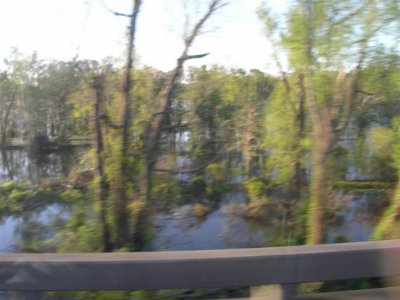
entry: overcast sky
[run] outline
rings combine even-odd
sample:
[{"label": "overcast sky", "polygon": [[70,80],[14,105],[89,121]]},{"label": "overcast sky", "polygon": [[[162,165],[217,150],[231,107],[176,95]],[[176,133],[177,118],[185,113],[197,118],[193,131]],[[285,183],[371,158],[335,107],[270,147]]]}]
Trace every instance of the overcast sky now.
[{"label": "overcast sky", "polygon": [[[131,0],[0,0],[0,60],[8,56],[11,47],[17,47],[21,52],[29,54],[36,50],[41,58],[70,59],[76,55],[83,59],[101,59],[108,56],[121,57],[126,49],[126,30],[128,18],[113,16],[108,9],[130,14]],[[263,0],[228,0],[230,4],[214,15],[206,28],[207,32],[198,38],[193,48],[192,54],[210,52],[209,56],[194,63],[201,64],[217,64],[248,69],[257,68],[265,71],[271,69],[273,65],[270,60],[268,43],[263,36],[262,26],[257,18],[256,11]],[[137,50],[141,64],[149,65],[165,71],[172,68],[183,47],[181,39],[184,24],[182,0],[143,0],[137,31]],[[279,11],[283,11],[288,0],[268,0],[269,4]],[[201,9],[200,3],[207,3],[208,0],[189,0],[192,14]]]}]

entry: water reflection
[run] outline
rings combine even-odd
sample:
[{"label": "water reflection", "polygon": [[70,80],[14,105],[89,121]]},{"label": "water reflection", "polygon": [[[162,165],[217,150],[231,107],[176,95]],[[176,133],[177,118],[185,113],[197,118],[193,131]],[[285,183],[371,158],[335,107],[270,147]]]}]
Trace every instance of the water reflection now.
[{"label": "water reflection", "polygon": [[17,217],[9,216],[11,217],[6,217],[0,218],[0,252],[15,252],[15,242],[14,244],[15,239],[14,232],[18,222],[18,218]]},{"label": "water reflection", "polygon": [[33,183],[38,183],[41,178],[51,177],[54,178],[59,178],[66,177],[73,164],[77,162],[77,158],[79,158],[79,154],[83,149],[76,149],[54,153],[33,154],[25,149],[2,149],[0,157],[0,183],[11,180],[20,181],[29,181]]},{"label": "water reflection", "polygon": [[50,244],[51,239],[58,231],[64,227],[70,213],[70,209],[68,206],[59,204],[52,204],[45,207],[37,208],[33,210],[24,212],[18,216],[3,216],[0,220],[0,252],[42,252],[54,250],[55,245]]},{"label": "water reflection", "polygon": [[[246,202],[246,195],[238,190],[224,194],[217,204],[208,206],[209,211],[203,217],[197,217],[193,212],[193,203],[168,208],[168,212],[160,212],[153,218],[157,232],[153,244],[155,250],[181,250],[214,249],[272,246],[277,245],[277,240],[281,246],[295,243],[294,233],[289,222],[293,225],[297,220],[288,220],[285,209],[277,209],[280,200],[276,197],[271,196],[272,201],[275,208],[270,220],[258,221],[251,221],[243,217],[244,206]],[[70,208],[62,205],[53,204],[46,207],[41,206],[17,216],[0,216],[0,252],[29,251],[51,251],[55,246],[49,242],[54,234],[64,226],[70,212]],[[388,195],[368,192],[361,193],[336,191],[334,199],[334,215],[327,229],[327,243],[342,241],[353,242],[368,240],[372,232],[379,207],[387,203]],[[28,180],[37,184],[41,178],[51,177],[56,178],[66,177],[69,170],[83,151],[78,149],[74,151],[32,156],[25,150],[11,150],[3,151],[0,156],[0,182],[11,180],[21,181]]]},{"label": "water reflection", "polygon": [[[39,205],[32,210],[26,211],[19,215],[13,215],[9,216],[0,214],[0,252],[14,252],[18,251],[33,252],[51,250],[54,245],[45,244],[65,222],[69,214],[69,207],[59,204],[52,204],[47,206]],[[4,149],[0,151],[0,183],[8,181],[24,181],[34,183],[39,183],[41,179],[50,177],[53,178],[60,178],[67,177],[70,169],[77,161],[81,153],[86,150],[82,148],[77,148],[67,151],[61,151],[54,153],[32,154],[26,149]]]},{"label": "water reflection", "polygon": [[338,191],[335,197],[343,199],[347,203],[336,213],[338,220],[338,224],[332,224],[328,227],[327,240],[330,243],[341,241],[356,242],[365,241],[369,239],[375,225],[377,214],[377,210],[382,204],[386,203],[387,197],[385,194],[375,193],[357,193]]},{"label": "water reflection", "polygon": [[[202,218],[196,217],[193,213],[193,207],[189,204],[174,208],[171,213],[158,213],[155,217],[156,234],[153,244],[154,250],[191,250],[237,248],[274,246],[278,240],[284,245],[289,245],[294,243],[292,232],[286,229],[288,220],[278,214],[274,222],[261,222],[251,221],[245,218],[239,213],[243,208],[245,199],[243,193],[238,192],[226,194],[219,207]],[[70,208],[64,205],[53,204],[46,207],[38,208],[32,211],[26,212],[19,216],[6,216],[0,219],[0,252],[12,252],[19,251],[40,252],[52,250],[55,246],[48,242],[56,232],[64,227],[70,213]],[[342,201],[336,216],[336,221],[329,224],[327,230],[327,242],[331,243],[339,241],[355,242],[368,240],[372,232],[376,216],[376,203],[385,202],[386,195],[374,193],[355,193],[338,191],[336,201]]]},{"label": "water reflection", "polygon": [[[161,215],[157,217],[156,222],[161,229],[155,241],[155,248],[158,250],[191,250],[232,248],[257,247],[265,246],[265,238],[266,234],[265,229],[259,228],[252,230],[247,225],[244,219],[236,218],[233,220],[227,218],[228,205],[222,205],[220,209],[211,213],[201,222],[196,222],[196,217],[169,216]],[[181,207],[175,212],[178,214],[184,214],[191,208],[185,207]]]}]

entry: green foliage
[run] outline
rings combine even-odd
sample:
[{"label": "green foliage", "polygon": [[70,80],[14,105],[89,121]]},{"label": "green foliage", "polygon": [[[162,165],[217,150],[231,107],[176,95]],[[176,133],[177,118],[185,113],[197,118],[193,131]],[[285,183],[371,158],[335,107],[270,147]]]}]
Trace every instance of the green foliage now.
[{"label": "green foliage", "polygon": [[398,181],[396,189],[394,193],[393,198],[391,203],[384,213],[382,217],[373,234],[372,238],[376,240],[385,239],[396,239],[400,238],[400,231],[398,230],[400,225],[400,183],[399,185],[400,175],[400,118],[393,119],[393,142],[394,140],[392,158],[393,156],[394,165],[397,169]]},{"label": "green foliage", "polygon": [[229,189],[228,187],[221,183],[222,184],[217,183],[214,183],[207,185],[206,190],[207,196],[212,197],[218,197],[220,196]]},{"label": "green foliage", "polygon": [[340,180],[334,182],[334,187],[340,189],[353,191],[364,192],[369,191],[367,192],[372,192],[385,193],[394,189],[395,185],[393,182],[371,181],[348,181]]},{"label": "green foliage", "polygon": [[190,186],[191,191],[193,194],[194,195],[202,195],[206,190],[207,185],[203,177],[201,176],[196,176],[191,179]]},{"label": "green foliage", "polygon": [[220,161],[222,162],[212,163],[207,166],[205,170],[206,177],[210,182],[215,183],[222,183],[226,180],[227,174],[227,170],[225,166],[225,161]]},{"label": "green foliage", "polygon": [[392,161],[393,143],[393,133],[390,128],[380,127],[376,127],[371,129],[370,134],[370,139],[368,148],[370,157],[368,167],[368,172],[372,178],[376,179],[391,180],[395,180],[396,172]]},{"label": "green foliage", "polygon": [[15,181],[9,181],[2,183],[0,186],[0,194],[2,195],[10,193],[11,191],[15,189],[19,189],[21,186],[21,184],[20,184]]},{"label": "green foliage", "polygon": [[392,202],[386,210],[381,218],[372,235],[372,240],[396,239],[400,239],[400,233],[399,229],[400,223],[400,204],[399,198],[400,200],[400,188],[398,187],[394,195]]},{"label": "green foliage", "polygon": [[327,164],[328,171],[328,175],[330,180],[344,180],[346,177],[348,165],[348,151],[347,149],[340,146],[341,145],[338,145],[334,146],[330,153]]},{"label": "green foliage", "polygon": [[[279,82],[269,99],[265,112],[265,121],[264,126],[265,130],[264,137],[264,148],[269,152],[266,162],[266,172],[267,176],[272,176],[273,182],[284,187],[288,187],[295,173],[295,166],[299,158],[298,151],[303,152],[305,148],[306,139],[299,139],[298,127],[295,114],[290,104],[291,98],[295,97],[296,90],[291,90],[291,95],[288,94],[283,82]],[[306,132],[302,132],[302,136],[306,136]],[[303,160],[299,163],[303,164]]]},{"label": "green foliage", "polygon": [[2,213],[13,214],[22,212],[30,207],[38,207],[54,203],[71,203],[81,201],[84,197],[81,191],[72,189],[62,190],[54,190],[50,188],[44,188],[26,183],[18,183],[13,181],[9,181],[0,185],[0,210]]},{"label": "green foliage", "polygon": [[325,282],[321,287],[320,291],[321,293],[341,291],[347,291],[347,290],[351,291],[363,289],[374,289],[381,288],[385,286],[382,278],[372,278],[368,279],[352,279],[332,281]]},{"label": "green foliage", "polygon": [[80,190],[72,189],[66,189],[66,190],[61,192],[59,195],[59,197],[62,202],[69,203],[75,203],[84,200],[84,196]]},{"label": "green foliage", "polygon": [[153,183],[153,189],[152,191],[153,197],[157,204],[161,205],[161,207],[167,207],[179,202],[181,198],[181,194],[182,192],[180,187],[174,176],[155,176]]},{"label": "green foliage", "polygon": [[127,300],[140,300],[155,299],[151,297],[151,291],[145,291],[139,290],[137,291],[101,291],[79,292],[48,292],[44,295],[46,300],[94,300],[118,300],[122,299]]},{"label": "green foliage", "polygon": [[[345,108],[344,101],[335,101],[336,92],[346,94],[356,61],[363,40],[368,40],[363,34],[372,32],[384,23],[386,1],[359,1],[350,0],[302,1],[293,1],[286,18],[278,18],[265,8],[260,9],[259,14],[265,25],[268,37],[274,45],[277,60],[287,54],[289,66],[277,79],[256,70],[228,69],[219,66],[191,68],[180,85],[176,87],[173,102],[162,134],[162,142],[157,150],[162,158],[168,157],[167,167],[173,169],[181,153],[190,160],[194,167],[208,165],[202,177],[193,177],[188,188],[198,201],[192,208],[200,218],[208,212],[203,198],[219,196],[227,190],[226,183],[231,173],[253,177],[244,183],[249,200],[246,210],[247,216],[265,216],[269,205],[269,191],[290,191],[299,169],[309,168],[310,152],[318,145],[309,134],[318,122],[310,122],[311,107],[300,107],[306,98],[306,85],[311,84],[320,118],[327,117],[329,125],[340,123]],[[123,69],[91,61],[43,61],[35,55],[24,56],[14,51],[0,76],[0,127],[7,125],[7,136],[28,137],[48,148],[54,139],[61,142],[65,136],[79,136],[87,139],[93,133],[90,128],[95,92],[90,83],[96,72],[104,72],[105,80],[104,100],[99,113],[105,150],[100,155],[103,165],[104,175],[87,184],[87,193],[74,189],[41,188],[9,182],[0,185],[0,209],[5,213],[18,213],[33,206],[57,202],[74,204],[73,212],[65,229],[56,236],[60,251],[102,251],[100,211],[105,208],[107,216],[105,221],[115,236],[119,195],[118,191],[125,191],[131,217],[136,218],[147,204],[139,199],[140,174],[145,164],[144,152],[149,121],[157,114],[158,95],[170,75],[148,67],[133,71],[134,85],[132,104],[134,117],[129,127],[130,143],[127,156],[121,154],[121,116]],[[395,169],[400,173],[400,140],[396,122],[389,128],[392,117],[400,112],[399,58],[393,50],[380,49],[374,45],[374,52],[365,51],[368,65],[362,68],[362,79],[357,84],[357,95],[353,96],[357,109],[351,110],[351,117],[356,118],[360,129],[358,160],[377,179],[394,179]],[[348,183],[343,181],[349,163],[347,150],[335,145],[331,150],[326,168],[329,178],[336,180],[336,187],[343,189],[376,191],[381,190],[387,192],[392,184],[377,182]],[[166,208],[181,199],[182,191],[174,176],[155,175],[152,195],[161,202],[161,207]],[[380,237],[390,236],[385,230],[391,231],[398,220],[397,199],[384,216],[377,230]],[[295,243],[304,243],[307,205],[302,203],[298,211],[298,229]],[[101,179],[107,183],[107,195],[104,200],[93,203]],[[19,103],[11,111],[10,120],[6,122],[3,113],[13,100],[14,91]],[[150,220],[141,234],[152,239]],[[344,82],[339,82],[338,75],[341,68],[346,69]],[[95,157],[94,140],[87,156]],[[121,166],[126,166],[127,176],[121,178]],[[310,71],[309,82],[305,83],[306,71]],[[87,168],[92,170],[96,163],[87,163]],[[101,293],[88,294],[92,297],[103,297]],[[116,292],[115,298],[129,295]],[[342,136],[334,136],[333,145]],[[367,51],[375,42],[367,43]],[[300,117],[305,122],[300,129]],[[165,162],[160,159],[156,166]]]},{"label": "green foliage", "polygon": [[185,84],[179,97],[187,109],[186,118],[190,123],[190,135],[191,157],[203,164],[215,157],[218,151],[225,151],[229,153],[242,152],[248,160],[261,161],[256,159],[260,154],[263,127],[262,120],[264,107],[275,81],[275,79],[257,70],[246,71],[238,69],[227,70],[218,66],[206,67],[197,68],[191,68],[188,78],[189,82]]},{"label": "green foliage", "polygon": [[308,202],[303,200],[303,201],[298,202],[300,203],[296,206],[291,208],[293,211],[293,217],[292,215],[294,227],[293,225],[292,241],[292,244],[297,245],[302,245],[306,244],[307,229],[306,229],[308,214]]},{"label": "green foliage", "polygon": [[244,183],[249,200],[246,206],[246,211],[245,213],[247,217],[254,218],[260,218],[265,217],[266,211],[268,207],[269,201],[267,194],[267,186],[264,180],[260,178],[253,177],[253,178],[246,180]]},{"label": "green foliage", "polygon": [[257,199],[265,195],[266,191],[266,185],[263,179],[254,177],[250,179],[245,181],[245,187],[250,199]]},{"label": "green foliage", "polygon": [[393,133],[392,140],[393,138],[393,150],[391,154],[392,154],[393,162],[394,165],[397,170],[397,176],[399,180],[400,178],[400,118],[398,117],[394,119],[392,123]]},{"label": "green foliage", "polygon": [[100,231],[101,225],[98,220],[97,216],[90,207],[90,204],[78,203],[73,206],[72,213],[65,228],[56,234],[56,236],[52,239],[54,244],[57,245],[57,252],[98,252],[102,250],[101,229]]},{"label": "green foliage", "polygon": [[30,191],[24,190],[19,190],[15,189],[11,191],[11,192],[8,196],[9,201],[12,202],[21,202],[25,200],[30,195]]}]

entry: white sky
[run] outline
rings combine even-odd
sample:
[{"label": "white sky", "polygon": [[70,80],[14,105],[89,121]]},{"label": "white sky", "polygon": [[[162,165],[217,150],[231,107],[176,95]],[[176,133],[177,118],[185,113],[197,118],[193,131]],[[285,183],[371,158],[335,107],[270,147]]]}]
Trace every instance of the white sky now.
[{"label": "white sky", "polygon": [[[41,58],[70,59],[78,54],[80,59],[101,59],[108,56],[122,57],[126,47],[126,30],[129,19],[112,15],[106,8],[125,13],[130,13],[131,0],[0,0],[0,61],[9,55],[11,47],[17,47],[21,52],[29,54],[36,50]],[[256,68],[264,71],[274,69],[270,57],[268,44],[262,33],[262,24],[258,21],[256,10],[263,0],[225,0],[231,3],[214,15],[206,28],[208,32],[198,38],[192,50],[192,54],[211,52],[209,56],[193,63],[200,65],[216,63],[227,67]],[[144,0],[139,18],[137,32],[137,50],[141,64],[149,65],[165,71],[172,68],[183,47],[180,39],[184,25],[182,0]],[[276,10],[283,10],[288,0],[267,0]],[[194,8],[201,3],[208,3],[208,0],[192,0],[190,8]]]}]

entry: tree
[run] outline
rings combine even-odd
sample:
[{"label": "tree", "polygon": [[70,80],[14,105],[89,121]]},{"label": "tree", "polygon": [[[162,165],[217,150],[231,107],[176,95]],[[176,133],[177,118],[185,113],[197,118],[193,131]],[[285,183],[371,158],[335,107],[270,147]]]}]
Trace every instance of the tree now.
[{"label": "tree", "polygon": [[114,208],[115,212],[117,236],[116,246],[120,247],[128,245],[130,236],[129,227],[129,218],[127,192],[129,182],[128,175],[129,150],[132,143],[130,131],[132,126],[132,104],[134,92],[132,76],[135,57],[135,37],[137,20],[142,2],[141,0],[133,0],[132,13],[128,16],[130,20],[128,39],[127,59],[125,69],[123,88],[123,100],[121,108],[121,143],[122,143],[119,156],[119,169],[118,180],[114,183],[116,184],[115,188],[116,192]]},{"label": "tree", "polygon": [[145,145],[145,159],[146,165],[141,176],[143,184],[142,185],[143,189],[142,192],[146,201],[151,200],[151,181],[153,169],[157,159],[157,153],[161,135],[162,128],[165,124],[169,113],[174,96],[174,89],[181,75],[183,68],[185,62],[192,59],[196,59],[204,57],[209,54],[189,55],[189,51],[195,40],[201,32],[207,20],[219,9],[226,5],[222,0],[211,0],[207,10],[203,16],[193,27],[189,35],[184,38],[184,49],[177,61],[176,67],[171,73],[165,86],[160,93],[157,98],[156,110],[150,120],[148,126],[148,130]]},{"label": "tree", "polygon": [[95,188],[96,202],[98,203],[100,212],[100,223],[102,227],[103,251],[106,252],[111,252],[114,246],[111,239],[111,230],[109,224],[107,215],[108,207],[108,203],[110,195],[110,185],[105,170],[105,151],[103,135],[104,123],[102,116],[104,109],[104,98],[105,80],[106,76],[100,70],[100,74],[94,74],[92,78],[91,87],[94,91],[94,95],[92,95],[92,112],[91,119],[92,145],[94,149],[95,181],[96,186]]},{"label": "tree", "polygon": [[[189,72],[188,81],[183,87],[179,97],[185,104],[187,108],[186,117],[186,121],[189,125],[187,129],[190,134],[188,141],[190,151],[190,155],[194,165],[206,167],[209,163],[217,159],[221,159],[221,152],[227,153],[228,149],[232,150],[234,134],[234,125],[235,97],[228,90],[228,88],[234,89],[238,88],[233,81],[234,76],[230,76],[228,71],[220,67],[214,66],[210,68],[204,66],[199,68],[191,68]],[[230,98],[225,97],[230,93]]]},{"label": "tree", "polygon": [[[231,132],[227,131],[226,140],[230,136],[235,137],[231,147],[240,151],[243,162],[245,177],[250,178],[256,176],[260,176],[260,171],[264,169],[264,163],[265,157],[263,151],[263,133],[262,118],[264,114],[264,110],[269,98],[274,82],[272,78],[257,70],[251,70],[247,73],[240,70],[232,70],[225,81],[223,97],[228,104],[231,100],[231,105],[234,109],[231,115],[232,121],[234,126]],[[225,116],[226,119],[230,118]]]},{"label": "tree", "polygon": [[152,197],[151,193],[152,187],[153,172],[159,155],[159,147],[163,129],[167,122],[172,105],[174,97],[175,88],[182,74],[184,63],[189,60],[193,59],[202,58],[208,54],[190,55],[189,51],[195,40],[201,32],[206,22],[214,13],[225,5],[222,0],[211,0],[205,13],[197,22],[193,27],[191,31],[184,39],[184,48],[179,58],[174,69],[170,74],[164,87],[156,98],[154,111],[147,124],[144,139],[143,155],[144,161],[140,177],[140,200],[143,204],[141,210],[137,212],[137,217],[135,223],[134,243],[139,250],[145,243],[143,239],[143,233],[145,230],[147,217]]},{"label": "tree", "polygon": [[366,59],[371,40],[385,25],[394,20],[393,14],[389,11],[393,8],[391,1],[382,2],[371,0],[366,0],[361,3],[352,1],[317,1],[305,0],[295,2],[289,14],[286,26],[287,30],[280,39],[282,46],[287,50],[290,69],[304,80],[304,97],[312,129],[311,136],[312,140],[311,155],[311,175],[308,220],[308,232],[307,243],[312,244],[322,243],[324,235],[323,222],[325,214],[325,203],[329,198],[327,179],[327,163],[331,151],[346,127],[354,109],[360,102],[359,85],[362,67]]},{"label": "tree", "polygon": [[7,145],[7,139],[11,123],[12,123],[12,113],[17,103],[18,91],[18,85],[12,80],[7,72],[0,73],[0,147],[3,147]]},{"label": "tree", "polygon": [[[291,191],[296,198],[300,197],[300,193],[306,184],[305,175],[305,156],[307,152],[306,146],[309,131],[306,128],[306,120],[304,108],[304,96],[301,76],[299,79],[293,78],[288,79],[288,84],[290,84],[290,90],[288,90],[282,81],[278,83],[270,97],[265,110],[265,123],[264,146],[268,153],[266,164],[267,175],[272,176],[271,180],[280,186]],[[291,101],[290,106],[288,101]]]},{"label": "tree", "polygon": [[50,61],[43,66],[43,70],[41,75],[38,79],[38,85],[41,91],[41,96],[46,103],[47,117],[47,135],[51,138],[56,139],[61,142],[66,140],[68,134],[71,134],[71,128],[73,125],[69,116],[72,109],[71,105],[68,102],[70,95],[77,89],[81,78],[77,69],[75,66],[77,62],[75,61]]},{"label": "tree", "polygon": [[306,130],[305,94],[304,77],[302,73],[290,75],[283,68],[279,52],[283,52],[281,39],[284,37],[283,29],[279,28],[279,23],[276,16],[272,16],[268,8],[264,6],[258,10],[258,15],[264,26],[266,37],[272,48],[272,58],[280,75],[281,83],[277,84],[274,92],[267,107],[265,124],[266,130],[265,145],[269,151],[269,155],[267,161],[267,170],[271,172],[275,170],[276,175],[273,181],[288,188],[298,197],[305,184],[305,167],[304,162],[305,150],[303,145],[307,135]]}]

